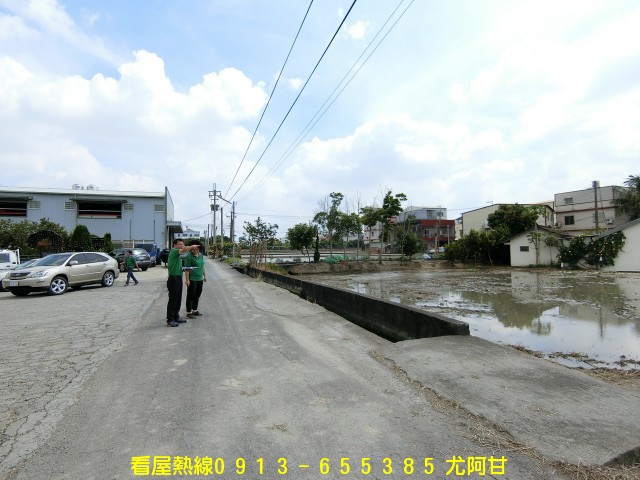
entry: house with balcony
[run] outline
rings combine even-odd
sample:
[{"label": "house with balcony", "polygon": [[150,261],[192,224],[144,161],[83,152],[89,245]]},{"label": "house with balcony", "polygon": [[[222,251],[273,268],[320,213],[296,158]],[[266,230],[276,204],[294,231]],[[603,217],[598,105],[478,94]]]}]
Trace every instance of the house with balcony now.
[{"label": "house with balcony", "polygon": [[616,186],[609,186],[601,187],[598,182],[593,182],[592,188],[555,194],[554,198],[555,220],[555,227],[561,232],[573,236],[577,236],[585,234],[595,234],[610,231],[628,222],[629,218],[628,214],[621,214],[615,204],[615,199],[619,197],[626,187]]},{"label": "house with balcony", "polygon": [[451,220],[447,219],[447,209],[441,206],[433,207],[415,207],[411,206],[404,211],[396,218],[396,223],[411,229],[424,244],[427,250],[435,250],[455,240],[455,220]]}]

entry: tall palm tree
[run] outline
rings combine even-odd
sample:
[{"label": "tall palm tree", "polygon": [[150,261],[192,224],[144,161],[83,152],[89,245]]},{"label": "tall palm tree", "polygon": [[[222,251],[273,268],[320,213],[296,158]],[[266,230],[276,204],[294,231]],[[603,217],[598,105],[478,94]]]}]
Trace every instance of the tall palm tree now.
[{"label": "tall palm tree", "polygon": [[620,196],[613,201],[619,208],[620,212],[630,214],[630,220],[634,220],[640,217],[640,175],[635,175],[637,176],[630,175],[624,183],[627,187],[627,188],[620,192]]}]

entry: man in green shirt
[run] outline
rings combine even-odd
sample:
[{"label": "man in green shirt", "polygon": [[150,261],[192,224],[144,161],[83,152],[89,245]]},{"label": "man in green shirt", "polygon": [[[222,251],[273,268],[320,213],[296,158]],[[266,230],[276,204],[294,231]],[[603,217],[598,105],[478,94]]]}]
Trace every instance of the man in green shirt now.
[{"label": "man in green shirt", "polygon": [[133,279],[135,286],[139,283],[136,278],[133,274],[133,269],[138,267],[136,260],[132,255],[132,250],[127,250],[125,254],[125,258],[124,260],[125,266],[127,273],[127,278],[125,283],[125,287],[129,285],[130,279]]},{"label": "man in green shirt", "polygon": [[194,240],[191,245],[195,247],[184,259],[184,266],[191,269],[185,271],[185,283],[187,287],[187,295],[186,302],[187,318],[192,318],[203,314],[198,311],[199,299],[201,295],[204,281],[206,281],[206,274],[204,268],[204,256],[200,251],[200,241]]},{"label": "man in green shirt", "polygon": [[181,254],[193,250],[194,246],[185,246],[183,239],[174,239],[171,250],[169,253],[167,262],[168,274],[167,286],[168,290],[167,319],[167,324],[172,327],[176,327],[181,323],[186,323],[186,320],[181,318],[179,314],[182,296],[182,273],[183,275]]}]

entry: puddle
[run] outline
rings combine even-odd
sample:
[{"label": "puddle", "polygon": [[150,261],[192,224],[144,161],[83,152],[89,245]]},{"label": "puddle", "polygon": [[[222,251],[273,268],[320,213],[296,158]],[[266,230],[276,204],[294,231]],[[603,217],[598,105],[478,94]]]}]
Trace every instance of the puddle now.
[{"label": "puddle", "polygon": [[539,351],[546,357],[571,366],[617,366],[615,362],[625,359],[627,368],[640,368],[633,360],[640,360],[640,273],[611,273],[549,270],[545,271],[528,271],[504,269],[488,270],[452,270],[385,272],[356,274],[308,275],[307,279],[439,313],[469,323],[471,334],[497,343],[518,345],[530,350]]}]

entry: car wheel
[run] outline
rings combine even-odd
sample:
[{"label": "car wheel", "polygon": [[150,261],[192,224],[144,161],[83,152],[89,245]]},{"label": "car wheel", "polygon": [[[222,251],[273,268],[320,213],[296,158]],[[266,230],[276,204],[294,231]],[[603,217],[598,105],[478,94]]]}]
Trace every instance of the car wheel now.
[{"label": "car wheel", "polygon": [[149,267],[141,267],[142,272],[143,271],[147,271]]},{"label": "car wheel", "polygon": [[57,276],[52,280],[47,293],[50,295],[61,295],[67,290],[68,284],[67,280],[61,276]]},{"label": "car wheel", "polygon": [[10,290],[13,295],[18,296],[25,296],[29,294],[30,293],[30,289],[28,288],[13,288]]},{"label": "car wheel", "polygon": [[113,272],[109,271],[105,272],[102,278],[102,282],[101,283],[103,287],[109,287],[113,285],[115,280],[115,276]]},{"label": "car wheel", "polygon": [[123,263],[119,265],[119,270],[120,272],[124,272],[126,271],[124,263]]}]

